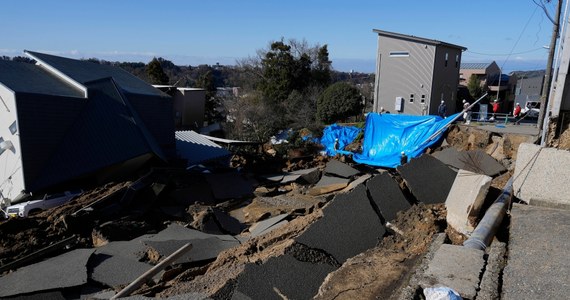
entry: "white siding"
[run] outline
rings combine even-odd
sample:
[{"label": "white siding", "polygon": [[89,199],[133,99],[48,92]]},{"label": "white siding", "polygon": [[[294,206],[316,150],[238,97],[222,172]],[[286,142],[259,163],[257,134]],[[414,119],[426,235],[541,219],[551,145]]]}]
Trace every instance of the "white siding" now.
[{"label": "white siding", "polygon": [[3,151],[0,155],[0,191],[5,198],[14,199],[24,188],[24,182],[22,170],[20,139],[18,130],[14,134],[10,131],[10,127],[15,121],[17,130],[17,117],[15,101],[15,95],[11,90],[0,84],[0,137],[5,141],[10,141],[14,145],[12,149]]},{"label": "white siding", "polygon": [[[390,37],[378,36],[378,51],[382,61],[377,61],[377,79],[375,101],[375,109],[382,107],[395,114],[394,105],[396,97],[404,97],[403,114],[421,115],[423,105],[427,109],[431,100],[432,92],[432,80],[436,47],[432,45],[410,41],[395,39]],[[408,56],[402,55],[389,55],[393,52],[407,52]],[[424,97],[424,103],[422,103],[422,94]]]}]

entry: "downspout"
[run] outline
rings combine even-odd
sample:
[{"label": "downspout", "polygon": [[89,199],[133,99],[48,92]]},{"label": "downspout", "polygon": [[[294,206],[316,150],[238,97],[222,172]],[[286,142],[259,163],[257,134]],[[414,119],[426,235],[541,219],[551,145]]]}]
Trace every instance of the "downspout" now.
[{"label": "downspout", "polygon": [[474,249],[485,250],[492,240],[505,215],[510,203],[512,192],[513,178],[511,177],[505,186],[501,194],[486,212],[484,216],[469,238],[463,244],[465,247]]}]

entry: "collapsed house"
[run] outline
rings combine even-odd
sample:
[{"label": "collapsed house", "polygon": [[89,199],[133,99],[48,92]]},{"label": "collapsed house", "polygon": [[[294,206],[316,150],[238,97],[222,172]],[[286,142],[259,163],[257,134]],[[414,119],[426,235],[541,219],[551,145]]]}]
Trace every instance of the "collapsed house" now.
[{"label": "collapsed house", "polygon": [[152,159],[165,161],[175,155],[173,108],[171,97],[118,67],[71,59],[29,51],[24,53],[35,60],[37,64],[9,61],[0,61],[0,183],[0,199],[14,199],[22,193],[31,193],[81,182],[103,182],[137,169]]}]

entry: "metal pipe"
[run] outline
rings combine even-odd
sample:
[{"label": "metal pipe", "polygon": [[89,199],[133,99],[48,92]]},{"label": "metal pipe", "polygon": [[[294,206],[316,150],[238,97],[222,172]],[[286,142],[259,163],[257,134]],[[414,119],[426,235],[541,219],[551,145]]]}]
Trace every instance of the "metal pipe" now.
[{"label": "metal pipe", "polygon": [[509,206],[512,194],[512,190],[513,178],[511,177],[505,186],[501,194],[489,208],[482,219],[469,238],[463,244],[465,247],[474,249],[485,250],[492,240],[498,228],[502,222],[504,216]]},{"label": "metal pipe", "polygon": [[186,243],[186,244],[173,253],[158,264],[146,272],[131,283],[114,296],[110,298],[111,300],[120,298],[128,296],[134,291],[138,288],[144,283],[184,254],[192,249],[191,243]]}]

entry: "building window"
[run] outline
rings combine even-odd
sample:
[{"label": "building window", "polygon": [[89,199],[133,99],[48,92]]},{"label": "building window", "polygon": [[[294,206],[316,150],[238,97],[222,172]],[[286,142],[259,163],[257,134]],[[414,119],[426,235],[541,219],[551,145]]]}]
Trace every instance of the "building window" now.
[{"label": "building window", "polygon": [[9,129],[12,135],[16,134],[17,130],[17,128],[16,121],[14,121],[9,127]]},{"label": "building window", "polygon": [[449,57],[448,53],[445,53],[445,67],[449,66],[448,65],[448,55]]},{"label": "building window", "polygon": [[391,56],[389,57],[409,57],[409,52],[407,51],[391,51],[389,55]]},{"label": "building window", "polygon": [[456,54],[455,67],[458,68],[459,66],[459,54]]},{"label": "building window", "polygon": [[410,94],[409,102],[412,103],[414,102],[414,94]]},{"label": "building window", "polygon": [[421,100],[420,101],[421,103],[425,103],[425,97],[426,99],[425,94],[424,94],[422,95],[421,96]]}]

